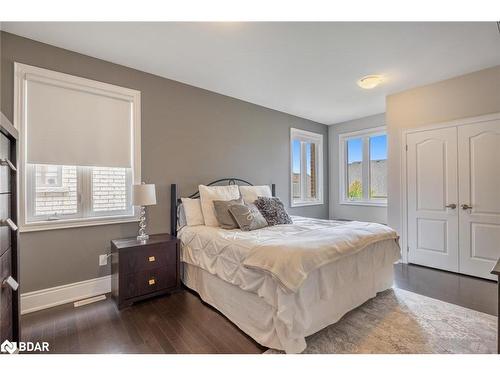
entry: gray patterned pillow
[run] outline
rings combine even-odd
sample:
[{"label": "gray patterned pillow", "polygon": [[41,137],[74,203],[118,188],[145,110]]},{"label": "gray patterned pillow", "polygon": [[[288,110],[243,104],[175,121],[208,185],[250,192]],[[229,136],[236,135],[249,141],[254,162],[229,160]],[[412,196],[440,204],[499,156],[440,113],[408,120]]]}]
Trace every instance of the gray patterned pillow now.
[{"label": "gray patterned pillow", "polygon": [[243,204],[242,198],[233,200],[223,201],[217,200],[213,201],[214,209],[215,207],[216,217],[219,224],[223,229],[234,229],[238,228],[238,224],[230,213],[229,209],[232,205],[239,204],[239,205]]},{"label": "gray patterned pillow", "polygon": [[256,206],[252,204],[246,205],[242,204],[240,205],[232,205],[229,207],[229,211],[232,215],[238,224],[241,230],[246,231],[250,231],[269,226],[267,222],[263,216],[259,211]]},{"label": "gray patterned pillow", "polygon": [[279,198],[275,197],[259,197],[254,203],[255,205],[264,217],[270,226],[282,224],[292,224],[293,222],[291,218],[288,214],[283,204]]}]

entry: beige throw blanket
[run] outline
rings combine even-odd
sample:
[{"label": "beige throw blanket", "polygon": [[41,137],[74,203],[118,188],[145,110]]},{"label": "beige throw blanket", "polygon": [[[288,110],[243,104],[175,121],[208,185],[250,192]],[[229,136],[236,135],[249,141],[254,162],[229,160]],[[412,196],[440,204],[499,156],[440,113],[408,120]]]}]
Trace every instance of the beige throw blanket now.
[{"label": "beige throw blanket", "polygon": [[294,233],[285,237],[268,239],[259,245],[253,248],[243,262],[244,266],[269,273],[287,289],[292,292],[297,292],[301,285],[311,272],[326,264],[333,262],[341,258],[355,253],[376,242],[391,239],[397,240],[398,236],[394,230],[382,224],[353,221],[326,227],[320,227],[314,230]]}]

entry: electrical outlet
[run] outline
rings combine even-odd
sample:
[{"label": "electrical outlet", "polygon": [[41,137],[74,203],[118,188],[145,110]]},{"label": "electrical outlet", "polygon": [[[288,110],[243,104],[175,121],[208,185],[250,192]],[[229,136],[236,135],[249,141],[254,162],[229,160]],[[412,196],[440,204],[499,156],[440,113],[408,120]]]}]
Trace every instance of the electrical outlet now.
[{"label": "electrical outlet", "polygon": [[107,265],[108,260],[106,259],[108,259],[108,255],[106,254],[102,254],[104,255],[99,255],[99,264],[100,266],[104,266]]}]

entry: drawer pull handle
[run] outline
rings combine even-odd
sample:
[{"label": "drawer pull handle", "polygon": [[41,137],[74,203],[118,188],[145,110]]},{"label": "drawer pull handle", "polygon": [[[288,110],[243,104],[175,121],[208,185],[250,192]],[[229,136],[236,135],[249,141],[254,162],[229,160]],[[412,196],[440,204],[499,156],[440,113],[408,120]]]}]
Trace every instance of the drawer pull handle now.
[{"label": "drawer pull handle", "polygon": [[1,221],[2,226],[6,226],[5,225],[9,226],[12,231],[17,231],[18,229],[17,225],[9,218],[2,220]]},{"label": "drawer pull handle", "polygon": [[1,286],[2,288],[8,286],[14,291],[17,291],[19,284],[12,276],[10,276],[8,277],[2,281]]},{"label": "drawer pull handle", "polygon": [[7,165],[13,171],[17,171],[16,167],[14,165],[10,160],[5,158],[6,159],[0,159],[0,165],[5,166]]},{"label": "drawer pull handle", "polygon": [[156,282],[154,278],[152,278],[148,280],[148,283],[151,287],[151,285],[155,285]]},{"label": "drawer pull handle", "polygon": [[149,256],[148,258],[149,262],[155,262],[156,258],[155,260],[155,256]]}]

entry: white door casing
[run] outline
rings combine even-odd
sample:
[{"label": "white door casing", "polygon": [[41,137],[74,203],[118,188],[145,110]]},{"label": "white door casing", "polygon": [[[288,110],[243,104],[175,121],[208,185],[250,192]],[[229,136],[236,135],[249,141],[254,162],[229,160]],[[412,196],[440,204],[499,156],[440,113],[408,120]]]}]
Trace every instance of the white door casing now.
[{"label": "white door casing", "polygon": [[408,257],[409,262],[456,272],[459,270],[458,259],[458,220],[457,131],[455,127],[440,129],[407,134],[407,151],[408,227]]},{"label": "white door casing", "polygon": [[[490,272],[500,255],[500,120],[492,120],[458,127],[458,137],[459,195],[460,199],[459,216],[459,237],[460,249],[459,268],[461,273],[485,278],[494,279]],[[467,205],[473,207],[465,210],[462,205]]]}]

